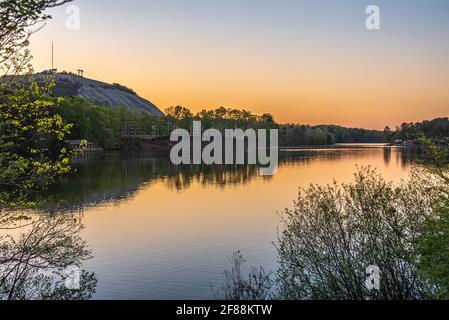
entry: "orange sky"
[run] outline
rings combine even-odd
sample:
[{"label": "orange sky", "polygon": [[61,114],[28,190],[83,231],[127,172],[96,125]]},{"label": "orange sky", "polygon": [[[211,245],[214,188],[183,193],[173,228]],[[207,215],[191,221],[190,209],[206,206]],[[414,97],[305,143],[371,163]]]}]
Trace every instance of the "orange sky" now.
[{"label": "orange sky", "polygon": [[[350,1],[346,7],[323,11],[327,6],[285,3],[291,6],[275,6],[273,1],[264,2],[265,6],[252,7],[231,1],[227,5],[214,1],[189,1],[201,5],[186,7],[176,0],[165,2],[132,0],[132,9],[123,10],[125,1],[114,0],[105,10],[105,2],[80,0],[73,3],[80,7],[81,30],[67,30],[64,23],[66,16],[63,7],[53,11],[55,19],[32,38],[32,51],[36,70],[48,69],[51,64],[51,40],[55,41],[56,67],[60,70],[84,69],[87,77],[109,82],[117,82],[133,88],[142,96],[156,104],[161,110],[174,105],[183,105],[194,111],[222,106],[248,109],[257,114],[272,113],[278,122],[289,122],[313,124],[338,124],[348,126],[382,129],[387,125],[394,127],[403,122],[417,121],[449,115],[449,53],[447,16],[439,13],[438,1],[429,1],[430,5],[420,11],[405,12],[409,19],[403,19],[402,8],[391,5],[383,7],[384,17],[381,31],[368,31],[364,26],[364,13],[359,3]],[[413,14],[420,15],[420,25],[413,24]]]}]

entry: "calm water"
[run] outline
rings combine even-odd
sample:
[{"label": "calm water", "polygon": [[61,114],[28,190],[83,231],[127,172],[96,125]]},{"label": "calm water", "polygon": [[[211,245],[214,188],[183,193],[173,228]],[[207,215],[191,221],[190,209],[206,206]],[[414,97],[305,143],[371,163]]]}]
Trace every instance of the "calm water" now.
[{"label": "calm water", "polygon": [[211,285],[218,287],[222,281],[222,271],[229,266],[228,256],[237,250],[241,250],[250,265],[262,265],[267,270],[276,270],[276,253],[273,245],[279,225],[278,213],[287,207],[291,207],[300,187],[305,187],[312,183],[325,184],[333,181],[346,182],[352,181],[357,166],[374,166],[389,180],[397,181],[408,176],[411,166],[401,150],[368,145],[312,149],[291,149],[282,151],[279,170],[274,177],[261,177],[256,166],[206,167],[197,166],[174,168],[167,157],[148,154],[136,154],[124,156],[119,154],[105,154],[89,159],[77,160],[77,174],[66,181],[54,191],[54,211],[67,210],[81,212],[84,229],[81,236],[92,251],[93,257],[82,266],[88,271],[95,272],[98,279],[96,299],[204,299],[213,298]]}]

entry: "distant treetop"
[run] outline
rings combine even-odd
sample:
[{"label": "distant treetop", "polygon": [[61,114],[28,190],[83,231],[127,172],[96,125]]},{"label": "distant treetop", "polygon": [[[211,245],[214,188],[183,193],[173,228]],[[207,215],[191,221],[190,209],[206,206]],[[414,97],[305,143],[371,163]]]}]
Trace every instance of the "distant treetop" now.
[{"label": "distant treetop", "polygon": [[118,83],[113,83],[113,86],[120,90],[137,96],[137,94],[134,90],[130,88],[125,86]]}]

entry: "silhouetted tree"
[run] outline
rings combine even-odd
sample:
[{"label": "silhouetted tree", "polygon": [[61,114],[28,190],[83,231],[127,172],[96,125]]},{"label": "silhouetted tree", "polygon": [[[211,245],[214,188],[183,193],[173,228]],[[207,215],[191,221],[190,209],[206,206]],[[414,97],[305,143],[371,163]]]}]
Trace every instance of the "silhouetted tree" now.
[{"label": "silhouetted tree", "polygon": [[[24,220],[20,213],[11,212],[0,214],[0,300],[81,300],[90,299],[95,292],[97,280],[94,274],[81,269],[83,261],[92,257],[85,242],[80,238],[80,233],[83,228],[80,218],[70,214],[61,214],[55,215],[37,214]],[[67,281],[72,275],[65,272],[70,268],[79,268],[79,279],[74,279],[79,286],[67,286]]]},{"label": "silhouetted tree", "polygon": [[55,7],[71,1],[72,0],[2,0],[0,3],[0,64],[5,74],[9,74],[8,70],[16,74],[17,70],[14,65],[22,62],[18,57],[18,53],[23,49],[27,47],[29,43],[29,36],[34,32],[38,30],[46,20],[51,19],[51,16],[46,13],[47,9]]}]

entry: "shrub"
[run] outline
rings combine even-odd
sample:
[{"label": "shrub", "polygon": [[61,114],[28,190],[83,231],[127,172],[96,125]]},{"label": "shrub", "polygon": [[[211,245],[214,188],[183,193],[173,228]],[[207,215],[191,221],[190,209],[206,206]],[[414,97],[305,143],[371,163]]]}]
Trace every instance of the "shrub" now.
[{"label": "shrub", "polygon": [[[419,258],[416,253],[415,246],[421,234],[423,225],[427,218],[433,215],[434,203],[439,200],[438,189],[434,187],[435,181],[419,172],[414,172],[409,182],[404,182],[398,186],[388,183],[371,168],[363,168],[355,176],[355,183],[340,186],[336,184],[324,187],[312,186],[308,190],[301,191],[293,209],[285,211],[283,215],[283,230],[279,237],[277,245],[280,263],[278,274],[279,296],[284,299],[343,299],[354,300],[377,299],[422,299],[434,297],[436,288],[420,276],[418,268]],[[365,271],[371,265],[379,266],[381,281],[380,290],[369,290],[365,283],[368,276]]]}]

